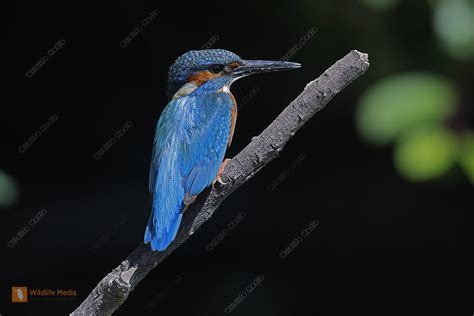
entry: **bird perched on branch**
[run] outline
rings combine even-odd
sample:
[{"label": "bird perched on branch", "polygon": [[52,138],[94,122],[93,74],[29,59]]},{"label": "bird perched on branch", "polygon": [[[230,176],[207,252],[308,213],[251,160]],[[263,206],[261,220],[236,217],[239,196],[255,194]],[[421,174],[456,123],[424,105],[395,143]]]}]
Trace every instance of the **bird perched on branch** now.
[{"label": "bird perched on branch", "polygon": [[219,49],[190,51],[180,56],[169,69],[168,84],[168,94],[170,101],[162,113],[156,127],[149,180],[149,189],[152,196],[152,210],[145,233],[144,242],[152,244],[150,249],[162,251],[168,247],[175,237],[185,210],[205,188],[216,182],[223,183],[220,177],[226,162],[224,155],[227,148],[231,143],[236,123],[237,111],[237,103],[230,91],[231,84],[238,79],[253,74],[299,68],[300,64],[291,62],[255,60],[245,60],[230,51]]}]

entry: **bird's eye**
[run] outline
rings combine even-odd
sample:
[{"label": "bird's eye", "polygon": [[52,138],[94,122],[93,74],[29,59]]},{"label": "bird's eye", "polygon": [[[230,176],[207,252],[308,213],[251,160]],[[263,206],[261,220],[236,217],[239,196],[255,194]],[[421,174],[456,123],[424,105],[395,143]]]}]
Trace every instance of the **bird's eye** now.
[{"label": "bird's eye", "polygon": [[222,71],[223,71],[224,67],[224,65],[217,64],[213,64],[208,67],[209,71],[211,71],[213,73],[218,73]]}]

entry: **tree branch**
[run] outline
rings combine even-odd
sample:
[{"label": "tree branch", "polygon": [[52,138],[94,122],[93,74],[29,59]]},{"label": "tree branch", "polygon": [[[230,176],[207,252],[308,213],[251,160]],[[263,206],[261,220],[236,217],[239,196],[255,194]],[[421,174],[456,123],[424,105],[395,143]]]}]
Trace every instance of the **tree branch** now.
[{"label": "tree branch", "polygon": [[250,144],[228,162],[221,177],[226,184],[216,186],[201,193],[196,201],[186,211],[176,238],[164,252],[153,252],[148,245],[142,243],[116,268],[101,280],[89,295],[71,315],[110,315],[126,300],[129,294],[142,279],[154,268],[194,233],[203,223],[209,219],[225,198],[249,179],[268,163],[275,158],[294,134],[317,112],[323,108],[338,93],[354,80],[366,72],[369,66],[368,55],[356,51],[352,51],[328,69],[318,78],[307,85],[302,93],[281,112],[279,116],[258,136],[253,138]]}]

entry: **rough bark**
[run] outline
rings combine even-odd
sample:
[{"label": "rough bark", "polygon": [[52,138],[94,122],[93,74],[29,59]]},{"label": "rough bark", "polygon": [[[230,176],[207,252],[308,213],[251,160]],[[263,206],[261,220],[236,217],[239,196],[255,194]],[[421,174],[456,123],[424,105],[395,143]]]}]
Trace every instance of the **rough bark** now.
[{"label": "rough bark", "polygon": [[225,198],[249,179],[268,163],[276,157],[290,139],[314,114],[326,106],[331,99],[354,80],[366,72],[369,66],[368,55],[354,50],[338,61],[329,68],[318,78],[307,84],[303,92],[283,110],[277,118],[258,136],[253,138],[249,145],[228,162],[221,177],[226,184],[216,186],[201,193],[197,200],[190,206],[183,217],[182,223],[174,242],[163,252],[153,252],[148,245],[142,243],[117,267],[100,281],[89,295],[71,315],[110,315],[126,300],[129,294],[142,279],[154,268],[186,240],[205,222],[209,219]]}]

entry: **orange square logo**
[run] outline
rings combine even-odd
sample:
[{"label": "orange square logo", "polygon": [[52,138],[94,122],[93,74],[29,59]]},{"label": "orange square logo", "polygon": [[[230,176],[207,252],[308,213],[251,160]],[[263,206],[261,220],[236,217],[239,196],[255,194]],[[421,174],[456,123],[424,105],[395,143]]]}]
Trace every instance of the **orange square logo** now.
[{"label": "orange square logo", "polygon": [[26,303],[28,300],[28,294],[27,287],[12,287],[12,302],[15,303]]}]

